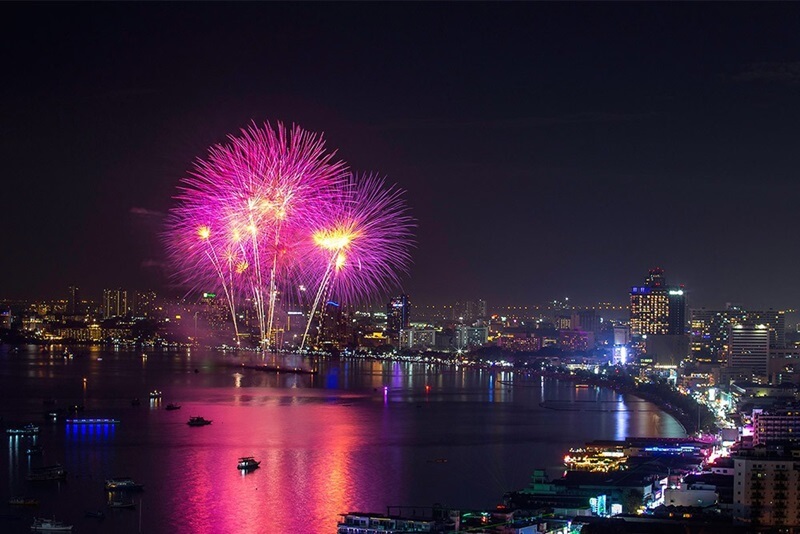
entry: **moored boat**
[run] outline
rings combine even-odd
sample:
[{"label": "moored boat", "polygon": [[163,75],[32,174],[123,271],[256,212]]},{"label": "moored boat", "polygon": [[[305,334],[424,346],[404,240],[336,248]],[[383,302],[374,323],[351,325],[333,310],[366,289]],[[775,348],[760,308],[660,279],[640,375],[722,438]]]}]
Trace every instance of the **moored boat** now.
[{"label": "moored boat", "polygon": [[173,403],[171,403],[166,406],[166,410],[171,410],[169,411],[176,410],[177,410],[181,408],[181,405]]},{"label": "moored boat", "polygon": [[237,464],[237,469],[245,471],[250,471],[258,468],[261,462],[254,459],[254,457],[240,457]]},{"label": "moored boat", "polygon": [[101,510],[96,510],[98,511],[86,511],[85,515],[86,517],[97,518],[101,518],[99,519],[105,518],[105,514],[106,513]]},{"label": "moored boat", "polygon": [[108,491],[143,491],[143,484],[137,483],[131,478],[127,477],[121,477],[119,478],[113,478],[105,480],[105,489]]},{"label": "moored boat", "polygon": [[35,445],[31,446],[26,449],[26,454],[30,456],[37,455],[39,455],[43,453],[43,447],[40,445]]},{"label": "moored boat", "polygon": [[135,503],[131,501],[112,500],[108,502],[108,506],[113,509],[131,509],[135,508]]},{"label": "moored boat", "polygon": [[152,390],[149,395],[151,399],[160,399],[162,396],[162,392],[159,390]]},{"label": "moored boat", "polygon": [[6,429],[6,433],[10,435],[35,435],[39,433],[39,427],[33,424],[28,424],[21,427],[14,427]]},{"label": "moored boat", "polygon": [[121,422],[119,420],[111,418],[69,418],[71,419],[66,419],[66,423],[70,425],[97,425],[114,424],[118,424]]},{"label": "moored boat", "polygon": [[41,481],[66,480],[66,470],[59,464],[55,464],[55,465],[32,469],[30,473],[27,476],[27,480],[32,481]]},{"label": "moored boat", "polygon": [[198,416],[192,416],[194,417],[190,417],[189,421],[186,423],[190,426],[202,426],[209,425],[213,422],[211,420],[207,420],[202,417]]},{"label": "moored boat", "polygon": [[31,527],[31,531],[38,532],[71,532],[73,527],[72,525],[67,525],[54,519],[34,518],[34,522]]}]

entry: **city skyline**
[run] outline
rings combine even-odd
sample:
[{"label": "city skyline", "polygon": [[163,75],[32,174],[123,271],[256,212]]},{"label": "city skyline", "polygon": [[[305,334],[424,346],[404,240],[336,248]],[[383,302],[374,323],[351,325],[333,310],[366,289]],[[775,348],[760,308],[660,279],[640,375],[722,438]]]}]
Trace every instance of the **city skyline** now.
[{"label": "city skyline", "polygon": [[[379,171],[404,189],[420,230],[413,266],[396,293],[407,293],[420,302],[449,302],[472,295],[512,306],[570,296],[584,302],[619,302],[644,271],[658,264],[686,288],[690,306],[716,307],[739,301],[756,308],[795,308],[800,292],[788,283],[799,254],[787,239],[798,219],[789,205],[796,192],[794,140],[800,105],[794,95],[799,77],[794,5],[559,5],[555,4],[373,5],[38,5],[8,4],[11,79],[0,91],[6,127],[1,134],[9,203],[5,206],[7,262],[0,298],[41,298],[60,294],[73,282],[93,293],[115,286],[169,290],[160,233],[178,183],[210,145],[254,121],[281,120],[321,132],[356,171]],[[382,25],[351,23],[379,19]]]}]

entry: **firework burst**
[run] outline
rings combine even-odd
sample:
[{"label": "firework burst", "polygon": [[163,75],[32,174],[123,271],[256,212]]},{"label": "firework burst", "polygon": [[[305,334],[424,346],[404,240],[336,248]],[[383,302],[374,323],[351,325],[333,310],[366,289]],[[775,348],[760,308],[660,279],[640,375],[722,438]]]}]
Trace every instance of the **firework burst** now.
[{"label": "firework burst", "polygon": [[291,299],[302,285],[313,288],[315,299],[308,317],[312,317],[324,295],[333,295],[344,302],[354,303],[389,289],[409,267],[413,222],[402,199],[402,190],[386,186],[385,181],[373,175],[356,177],[348,173],[345,163],[334,160],[335,153],[327,151],[322,137],[295,126],[289,130],[279,123],[275,129],[268,124],[261,128],[254,125],[229,138],[227,144],[212,146],[206,159],[197,161],[190,176],[181,181],[176,207],[170,212],[166,240],[177,281],[193,291],[213,287],[225,295],[238,341],[237,307],[248,305],[254,309],[262,342],[266,344],[273,327],[277,296]]}]

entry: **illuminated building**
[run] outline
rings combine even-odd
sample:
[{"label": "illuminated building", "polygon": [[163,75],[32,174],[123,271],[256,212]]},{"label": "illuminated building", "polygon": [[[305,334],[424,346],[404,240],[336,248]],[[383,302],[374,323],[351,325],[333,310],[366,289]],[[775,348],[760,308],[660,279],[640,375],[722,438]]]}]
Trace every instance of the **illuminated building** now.
[{"label": "illuminated building", "polygon": [[154,314],[156,306],[156,293],[151,290],[149,291],[137,291],[134,295],[133,310],[133,314],[138,317],[146,317],[151,318]]},{"label": "illuminated building", "polygon": [[614,345],[627,345],[630,341],[630,328],[625,325],[615,325],[613,328],[613,337]]},{"label": "illuminated building", "polygon": [[631,334],[635,336],[652,335],[683,335],[685,331],[685,310],[686,302],[683,288],[667,286],[663,270],[659,268],[650,270],[644,285],[632,287],[630,292]]},{"label": "illuminated building", "polygon": [[692,309],[690,313],[690,338],[691,352],[696,360],[701,362],[714,363],[722,360],[728,349],[728,340],[731,322],[738,323],[740,318],[735,316],[735,310],[708,310],[703,309]]},{"label": "illuminated building", "polygon": [[435,347],[436,343],[436,331],[432,328],[411,328],[401,330],[400,335],[400,347],[411,349],[426,349]]},{"label": "illuminated building", "polygon": [[731,327],[729,340],[730,344],[728,363],[729,368],[744,370],[756,376],[767,377],[769,362],[769,331],[767,326],[762,324],[738,324]]},{"label": "illuminated building", "polygon": [[482,346],[486,344],[488,339],[488,327],[484,326],[476,326],[458,325],[455,327],[454,338],[455,348],[459,350]]},{"label": "illuminated building", "polygon": [[729,344],[728,340],[731,327],[740,324],[763,324],[769,329],[769,349],[777,349],[785,347],[785,312],[773,310],[760,310],[747,311],[736,305],[729,305],[725,310],[708,310],[704,308],[691,310],[690,329],[692,355],[699,361],[714,362],[722,360],[729,349]]},{"label": "illuminated building", "polygon": [[601,321],[594,309],[590,309],[588,310],[577,310],[572,312],[571,319],[570,329],[575,330],[580,330],[596,334],[600,331]]},{"label": "illuminated building", "polygon": [[778,443],[789,443],[800,444],[800,407],[772,408],[767,410],[761,409],[754,409],[752,413],[753,435],[753,445],[768,445]]},{"label": "illuminated building", "polygon": [[128,313],[127,291],[122,289],[103,289],[103,318],[122,317],[125,317]]},{"label": "illuminated building", "polygon": [[558,334],[559,338],[559,345],[563,350],[576,351],[586,351],[594,348],[594,333],[577,330],[559,330]]},{"label": "illuminated building", "polygon": [[409,328],[409,323],[410,319],[409,314],[410,301],[407,295],[403,294],[399,296],[392,298],[387,305],[387,331],[391,336],[396,338],[401,330]]},{"label": "illuminated building", "polygon": [[80,302],[80,295],[79,288],[74,285],[68,287],[68,294],[67,315],[74,315],[82,313]]},{"label": "illuminated building", "polygon": [[794,489],[800,486],[800,451],[785,451],[779,448],[771,449],[761,445],[752,449],[740,451],[734,458],[734,486],[733,513],[734,521],[760,527],[771,527],[796,526],[800,525],[800,494]]}]

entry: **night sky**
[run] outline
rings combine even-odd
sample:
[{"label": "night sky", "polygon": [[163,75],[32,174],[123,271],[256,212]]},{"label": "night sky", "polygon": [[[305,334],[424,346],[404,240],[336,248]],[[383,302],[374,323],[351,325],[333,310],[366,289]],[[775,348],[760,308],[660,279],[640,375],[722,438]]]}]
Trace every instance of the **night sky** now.
[{"label": "night sky", "polygon": [[800,4],[561,4],[122,4],[1,4],[3,77],[0,83],[0,153],[2,157],[2,252],[0,298],[65,297],[68,284],[77,283],[88,297],[98,297],[103,286],[166,290],[168,280],[159,233],[178,181],[209,146],[252,122],[282,121],[320,132],[354,170],[378,171],[403,188],[419,225],[415,262],[402,288],[419,304],[482,297],[493,305],[538,303],[566,296],[580,303],[625,302],[629,286],[642,282],[650,266],[663,266],[669,282],[686,284],[691,306],[719,306],[730,300],[754,307],[797,307],[800,296],[797,243],[800,142]]}]

